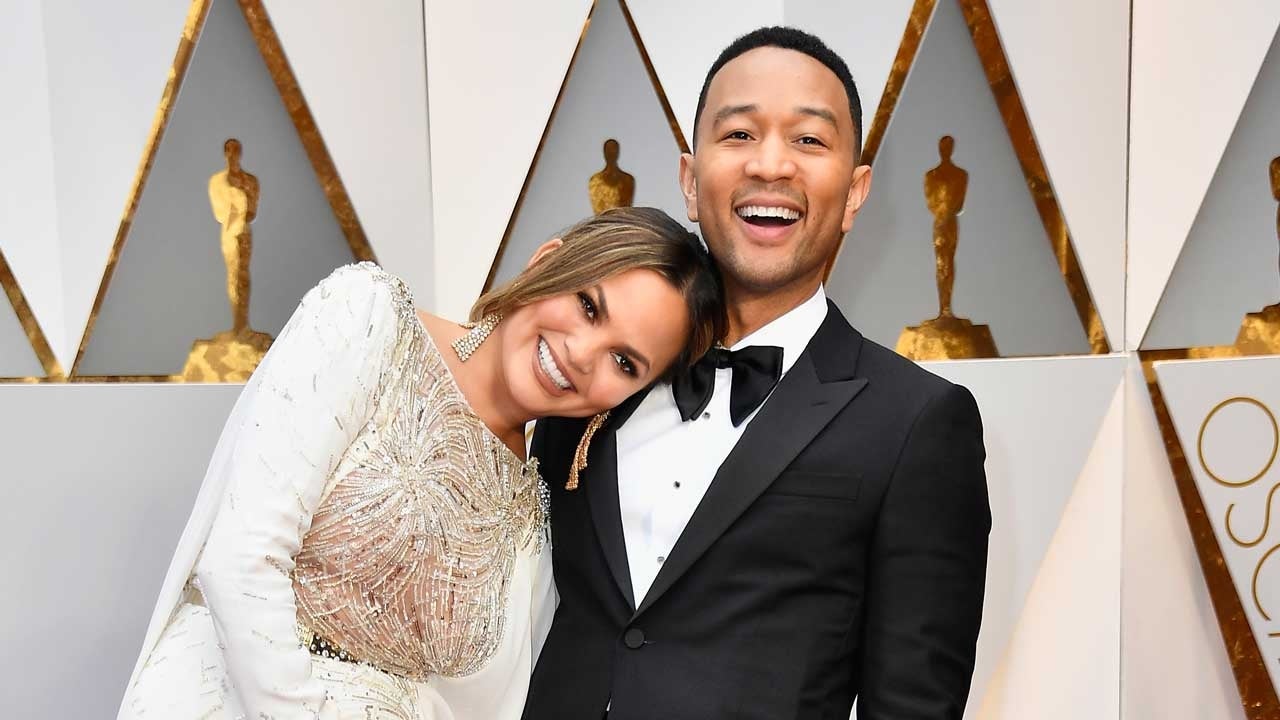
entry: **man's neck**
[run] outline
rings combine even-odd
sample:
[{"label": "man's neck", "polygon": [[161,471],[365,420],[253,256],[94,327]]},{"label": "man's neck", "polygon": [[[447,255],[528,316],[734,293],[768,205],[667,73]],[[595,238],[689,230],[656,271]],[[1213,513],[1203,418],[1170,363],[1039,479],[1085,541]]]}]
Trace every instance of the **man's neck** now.
[{"label": "man's neck", "polygon": [[726,282],[726,304],[729,328],[723,343],[728,348],[802,304],[814,295],[821,283],[820,278],[761,293],[753,292]]}]

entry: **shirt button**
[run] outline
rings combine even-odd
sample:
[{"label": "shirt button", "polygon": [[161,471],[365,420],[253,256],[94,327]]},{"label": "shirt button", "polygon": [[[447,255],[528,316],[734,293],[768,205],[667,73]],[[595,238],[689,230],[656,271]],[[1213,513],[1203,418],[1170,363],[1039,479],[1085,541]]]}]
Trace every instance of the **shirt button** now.
[{"label": "shirt button", "polygon": [[635,650],[641,648],[645,641],[645,634],[640,628],[631,628],[624,633],[623,641],[627,648]]},{"label": "shirt button", "polygon": [[678,481],[674,481],[672,486],[676,489],[680,489],[682,484]]},{"label": "shirt button", "polygon": [[710,419],[712,415],[708,412],[704,412],[702,416],[703,419]]},{"label": "shirt button", "polygon": [[657,559],[658,564],[662,565],[665,561],[665,556],[658,556]]}]

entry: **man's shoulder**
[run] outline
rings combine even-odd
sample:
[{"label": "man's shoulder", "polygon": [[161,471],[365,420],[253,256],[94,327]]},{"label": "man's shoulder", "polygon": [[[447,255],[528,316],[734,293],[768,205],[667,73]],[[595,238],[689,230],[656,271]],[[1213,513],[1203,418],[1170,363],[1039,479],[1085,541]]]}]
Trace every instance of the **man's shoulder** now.
[{"label": "man's shoulder", "polygon": [[913,422],[915,417],[928,406],[941,401],[960,402],[966,405],[975,403],[968,389],[936,374],[890,349],[864,337],[858,364],[858,375],[868,380],[868,392],[897,408],[904,422]]},{"label": "man's shoulder", "polygon": [[867,377],[869,381],[882,383],[897,389],[907,389],[928,395],[946,393],[955,383],[933,373],[911,360],[884,346],[864,337],[862,350],[859,360],[859,374]]}]

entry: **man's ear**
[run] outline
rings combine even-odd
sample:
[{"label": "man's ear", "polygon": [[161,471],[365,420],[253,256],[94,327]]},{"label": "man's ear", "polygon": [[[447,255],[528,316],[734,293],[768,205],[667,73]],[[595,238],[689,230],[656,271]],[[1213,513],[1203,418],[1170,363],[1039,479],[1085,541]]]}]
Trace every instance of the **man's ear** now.
[{"label": "man's ear", "polygon": [[694,154],[685,153],[680,156],[679,167],[679,182],[685,201],[688,219],[692,222],[698,222],[697,198],[697,185],[693,170]]},{"label": "man's ear", "polygon": [[847,197],[842,220],[842,232],[848,233],[858,212],[864,204],[869,193],[872,179],[872,168],[868,165],[861,165],[855,168]]},{"label": "man's ear", "polygon": [[528,263],[526,267],[531,267],[552,252],[559,248],[563,245],[563,241],[557,237],[549,240],[537,248]]}]

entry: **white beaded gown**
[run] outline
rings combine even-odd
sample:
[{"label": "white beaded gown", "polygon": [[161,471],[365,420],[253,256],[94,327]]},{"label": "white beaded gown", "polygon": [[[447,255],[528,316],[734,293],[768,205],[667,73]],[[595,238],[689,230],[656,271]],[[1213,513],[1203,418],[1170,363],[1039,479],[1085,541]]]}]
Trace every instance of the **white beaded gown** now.
[{"label": "white beaded gown", "polygon": [[521,714],[533,661],[554,601],[546,534],[546,493],[535,462],[525,463],[491,433],[470,408],[420,321],[404,283],[367,262],[341,268],[308,293],[246,386],[227,423],[167,577],[118,717],[131,719],[286,718],[434,720],[513,720]]}]

